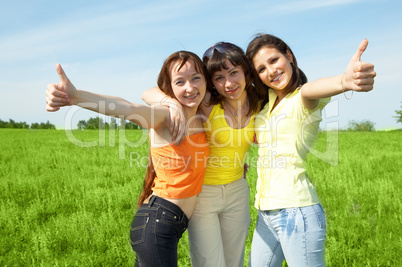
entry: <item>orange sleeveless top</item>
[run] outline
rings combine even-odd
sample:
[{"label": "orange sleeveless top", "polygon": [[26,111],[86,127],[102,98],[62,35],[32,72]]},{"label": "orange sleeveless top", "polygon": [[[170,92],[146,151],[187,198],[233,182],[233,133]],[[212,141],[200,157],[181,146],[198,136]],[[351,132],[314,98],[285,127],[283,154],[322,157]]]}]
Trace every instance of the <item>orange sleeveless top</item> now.
[{"label": "orange sleeveless top", "polygon": [[150,148],[153,166],[156,173],[156,177],[154,181],[154,185],[152,189],[154,194],[160,197],[167,198],[180,199],[195,196],[201,192],[206,166],[207,159],[209,155],[209,146],[204,132],[186,136],[183,142],[177,146],[172,143],[162,147]]}]

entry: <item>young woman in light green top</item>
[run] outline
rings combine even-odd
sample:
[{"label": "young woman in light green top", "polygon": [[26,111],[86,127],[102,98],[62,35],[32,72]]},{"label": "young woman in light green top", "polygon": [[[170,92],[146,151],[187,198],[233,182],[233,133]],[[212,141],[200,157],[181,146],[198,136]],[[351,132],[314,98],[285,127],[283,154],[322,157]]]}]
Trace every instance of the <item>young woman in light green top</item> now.
[{"label": "young woman in light green top", "polygon": [[285,259],[289,266],[325,266],[324,254],[326,231],[326,223],[324,213],[319,201],[314,187],[306,175],[306,171],[303,165],[307,154],[316,136],[321,118],[321,112],[332,96],[349,91],[369,91],[373,89],[374,78],[376,74],[372,64],[360,62],[360,58],[367,46],[367,39],[361,43],[358,50],[349,63],[344,74],[334,77],[321,79],[308,83],[305,75],[298,67],[296,58],[289,46],[280,39],[272,35],[265,34],[256,36],[247,47],[247,56],[254,66],[262,82],[266,85],[269,95],[269,101],[258,115],[256,119],[256,136],[259,147],[257,193],[255,199],[255,206],[258,210],[258,219],[253,238],[250,260],[250,266],[280,266]]}]

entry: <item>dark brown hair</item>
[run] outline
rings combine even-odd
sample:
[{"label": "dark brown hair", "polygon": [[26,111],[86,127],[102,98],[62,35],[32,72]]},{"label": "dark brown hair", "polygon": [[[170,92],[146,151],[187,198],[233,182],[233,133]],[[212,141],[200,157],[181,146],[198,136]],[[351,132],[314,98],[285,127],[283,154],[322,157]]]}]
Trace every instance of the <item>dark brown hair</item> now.
[{"label": "dark brown hair", "polygon": [[[254,37],[254,38],[249,44],[247,48],[246,55],[252,64],[254,56],[262,49],[266,47],[271,48],[275,48],[281,53],[288,58],[287,50],[292,54],[293,58],[291,65],[293,73],[288,85],[284,90],[288,93],[292,92],[298,87],[302,85],[307,82],[307,78],[303,71],[299,69],[296,58],[289,46],[285,42],[279,38],[273,35],[267,34],[262,34],[260,33]],[[265,85],[266,89],[268,87]]]},{"label": "dark brown hair", "polygon": [[[243,70],[245,75],[246,83],[245,89],[247,93],[249,105],[249,110],[247,115],[259,112],[261,107],[260,103],[260,99],[266,98],[267,93],[254,68],[251,63],[246,57],[246,56],[241,48],[233,44],[232,45],[232,49],[227,49],[221,52],[217,50],[214,50],[212,56],[209,58],[204,58],[204,62],[211,77],[214,73],[223,69],[227,70],[228,68],[225,62],[227,59],[234,66],[241,66]],[[224,98],[214,87],[211,91],[211,96],[209,104],[214,105],[218,104],[222,105]]]},{"label": "dark brown hair", "polygon": [[[211,90],[212,85],[207,73],[206,67],[201,60],[197,55],[191,52],[187,51],[178,51],[169,56],[165,61],[162,67],[158,77],[157,83],[159,88],[167,95],[171,97],[176,98],[173,92],[171,84],[171,74],[172,68],[175,63],[179,62],[178,70],[180,70],[188,61],[192,61],[195,65],[195,70],[204,76],[207,84],[207,90]],[[142,191],[138,201],[138,206],[142,205],[142,204],[152,193],[152,189],[156,175],[153,165],[152,160],[151,154],[149,154],[148,163],[147,169],[143,185],[143,191]]]}]

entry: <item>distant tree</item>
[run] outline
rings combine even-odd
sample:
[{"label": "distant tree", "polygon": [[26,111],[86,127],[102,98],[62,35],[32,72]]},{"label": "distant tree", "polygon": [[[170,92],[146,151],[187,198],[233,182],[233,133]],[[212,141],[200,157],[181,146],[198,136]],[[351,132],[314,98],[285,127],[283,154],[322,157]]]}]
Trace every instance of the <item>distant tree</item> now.
[{"label": "distant tree", "polygon": [[89,118],[91,119],[87,120],[86,128],[84,129],[98,129],[99,127],[99,118]]},{"label": "distant tree", "polygon": [[120,129],[124,129],[125,127],[126,121],[124,119],[120,119],[120,123],[119,127]]},{"label": "distant tree", "polygon": [[9,124],[8,122],[9,127],[7,128],[15,128],[15,124],[16,124],[14,120],[10,119],[9,120]]},{"label": "distant tree", "polygon": [[46,123],[32,123],[31,126],[26,123],[25,121],[23,122],[17,122],[11,119],[9,119],[9,122],[0,120],[0,128],[9,128],[26,129],[30,129],[28,128],[35,129],[56,129],[55,125],[51,124],[48,120]]},{"label": "distant tree", "polygon": [[32,123],[30,127],[32,129],[56,129],[55,125],[51,124],[48,120],[46,123]]},{"label": "distant tree", "polygon": [[110,129],[117,129],[118,127],[116,118],[112,117],[111,120],[109,128],[110,126]]},{"label": "distant tree", "polygon": [[84,120],[80,120],[77,125],[77,128],[81,130],[85,129],[86,127],[87,122]]},{"label": "distant tree", "polygon": [[96,117],[94,118],[90,118],[87,122],[85,129],[105,129],[105,125],[102,118]]},{"label": "distant tree", "polygon": [[102,118],[96,117],[94,118],[90,118],[86,121],[84,120],[80,120],[77,125],[77,128],[81,130],[84,129],[118,129],[118,128],[125,129],[142,129],[141,127],[134,123],[129,121],[126,121],[122,119],[120,119],[120,123],[118,125],[117,119],[113,117],[110,118],[110,123],[108,122],[104,122]]},{"label": "distant tree", "polygon": [[120,128],[123,129],[141,129],[143,128],[138,125],[130,121],[125,121],[127,120],[120,119]]},{"label": "distant tree", "polygon": [[6,123],[7,127],[5,128],[11,128],[28,129],[29,127],[29,125],[25,122],[15,122],[14,120],[10,119],[8,123]]},{"label": "distant tree", "polygon": [[398,115],[396,116],[393,117],[396,118],[398,123],[402,123],[402,104],[401,106],[401,110],[395,110],[396,114]]},{"label": "distant tree", "polygon": [[15,123],[15,128],[28,129],[29,129],[29,125],[24,121],[25,122],[21,122]]},{"label": "distant tree", "polygon": [[8,121],[10,122],[0,120],[0,128],[11,128],[10,123],[11,122],[15,122],[12,120]]},{"label": "distant tree", "polygon": [[40,127],[39,123],[32,123],[30,127],[32,129],[40,129]]},{"label": "distant tree", "polygon": [[77,128],[81,130],[86,129],[116,129],[118,128],[118,124],[117,123],[116,118],[112,117],[110,121],[110,123],[106,122],[104,122],[102,118],[96,117],[94,118],[90,118],[86,121],[84,120],[80,120],[77,125]]},{"label": "distant tree", "polygon": [[142,128],[138,125],[130,121],[126,123],[126,129],[140,129]]},{"label": "distant tree", "polygon": [[348,123],[347,129],[345,130],[352,131],[375,131],[375,123],[369,120],[364,120],[360,121],[350,120]]},{"label": "distant tree", "polygon": [[94,117],[96,118],[90,118],[86,121],[84,120],[80,120],[77,125],[77,128],[82,130],[83,129],[107,129],[110,127],[109,123],[103,121],[103,119],[98,117]]},{"label": "distant tree", "polygon": [[48,120],[44,125],[43,123],[43,129],[56,129],[55,125],[51,124]]}]

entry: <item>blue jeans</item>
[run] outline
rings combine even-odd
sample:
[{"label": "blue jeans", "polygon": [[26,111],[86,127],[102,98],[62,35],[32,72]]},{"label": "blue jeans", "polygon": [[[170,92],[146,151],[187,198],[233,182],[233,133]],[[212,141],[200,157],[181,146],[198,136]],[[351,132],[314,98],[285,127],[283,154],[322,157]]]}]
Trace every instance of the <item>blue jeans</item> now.
[{"label": "blue jeans", "polygon": [[135,215],[131,225],[130,238],[132,247],[136,254],[136,262],[135,266],[150,266],[154,267],[165,266],[177,266],[177,248],[178,242],[184,232],[187,228],[188,222],[187,216],[183,212],[178,206],[162,198],[153,195],[147,204],[142,204]]},{"label": "blue jeans", "polygon": [[258,211],[258,218],[253,238],[250,256],[249,266],[281,266],[282,262],[286,259],[289,266],[325,266],[325,257],[326,222],[324,212],[320,204],[316,204],[311,206],[268,211]]}]

